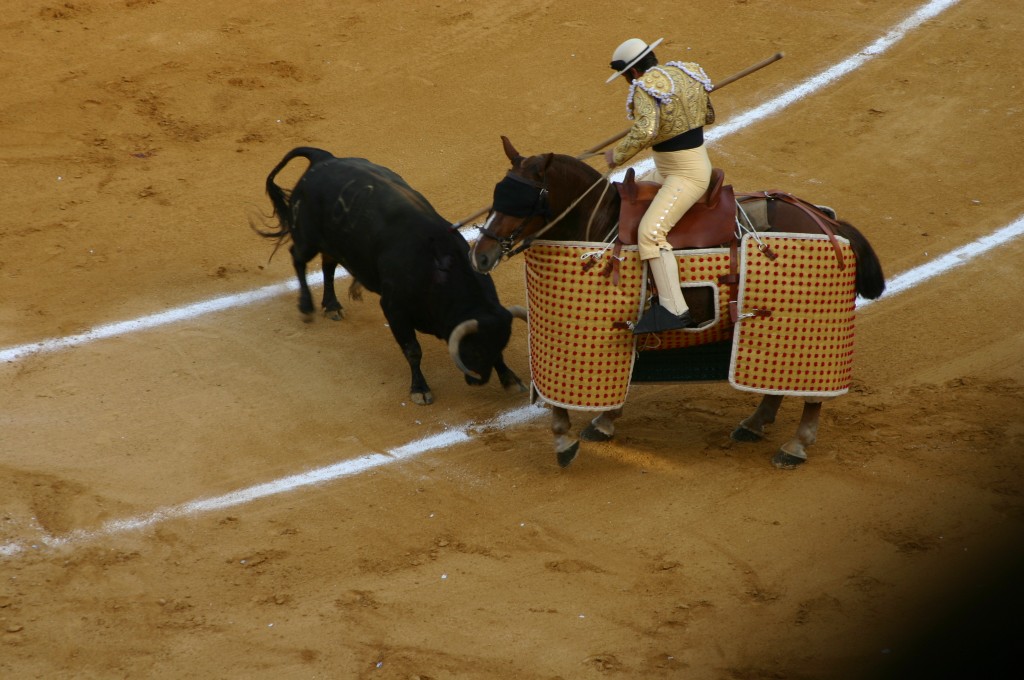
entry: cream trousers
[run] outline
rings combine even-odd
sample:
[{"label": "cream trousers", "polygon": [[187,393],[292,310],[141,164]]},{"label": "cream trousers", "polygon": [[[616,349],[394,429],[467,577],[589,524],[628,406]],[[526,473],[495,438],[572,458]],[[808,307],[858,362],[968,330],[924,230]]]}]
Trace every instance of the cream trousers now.
[{"label": "cream trousers", "polygon": [[655,169],[641,178],[663,184],[641,221],[638,230],[638,250],[642,260],[657,258],[661,250],[672,250],[666,239],[667,233],[694,203],[701,198],[709,186],[712,167],[705,145],[696,148],[670,152],[654,152]]}]

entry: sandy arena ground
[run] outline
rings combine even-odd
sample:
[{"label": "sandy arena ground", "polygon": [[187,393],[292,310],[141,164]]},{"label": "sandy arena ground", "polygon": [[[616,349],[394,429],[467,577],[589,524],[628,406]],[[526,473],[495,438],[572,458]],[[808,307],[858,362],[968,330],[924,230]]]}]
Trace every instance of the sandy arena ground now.
[{"label": "sandy arena ground", "polygon": [[[1024,306],[1020,301],[1024,239],[1015,238],[958,267],[866,306],[859,313],[854,389],[825,408],[819,440],[802,470],[776,471],[769,457],[796,427],[798,403],[787,403],[767,442],[741,446],[728,435],[758,399],[722,384],[634,387],[615,442],[585,445],[571,468],[556,467],[546,414],[501,428],[494,420],[526,405],[526,396],[466,386],[438,340],[424,337],[424,368],[438,401],[427,408],[408,403],[408,371],[373,296],[347,304],[346,320],[302,323],[292,293],[53,351],[22,353],[0,367],[0,676],[6,678],[335,678],[428,679],[1020,677],[1008,644],[1022,642],[1020,571],[1024,513]],[[607,0],[406,2],[77,0],[7,4],[0,22],[0,183],[5,188],[0,233],[0,352],[291,280],[290,261],[249,230],[247,214],[270,211],[262,189],[266,173],[294,145],[368,158],[399,172],[453,222],[485,205],[507,166],[498,136],[508,134],[521,151],[577,153],[624,128],[624,83],[604,84],[610,51],[625,37],[666,38],[658,56],[699,61],[716,80],[782,50],[784,60],[714,94],[720,127],[810,80],[815,90],[784,109],[715,141],[710,155],[738,190],[782,189],[833,207],[868,235],[892,278],[1020,221],[1024,211],[1023,13],[1005,0],[653,0],[631,8]],[[357,474],[213,509],[180,506],[398,447],[460,427],[469,440]],[[524,304],[522,257],[503,264],[493,275],[506,304]],[[520,377],[528,378],[525,330],[519,325],[506,355]],[[810,79],[858,54],[864,61],[830,83]],[[904,31],[899,24],[929,5],[942,10]],[[880,54],[868,47],[897,28]]]}]

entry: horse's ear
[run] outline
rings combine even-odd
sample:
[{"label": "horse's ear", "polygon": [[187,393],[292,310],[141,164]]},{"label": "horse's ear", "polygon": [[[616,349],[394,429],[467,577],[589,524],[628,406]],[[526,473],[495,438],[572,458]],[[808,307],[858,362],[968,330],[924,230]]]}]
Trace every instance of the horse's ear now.
[{"label": "horse's ear", "polygon": [[515,149],[510,141],[506,136],[502,135],[501,138],[504,151],[508,159],[511,161],[514,168],[518,167],[521,163],[524,157]]},{"label": "horse's ear", "polygon": [[553,161],[555,155],[553,152],[546,154],[544,160],[542,168],[542,174],[547,172]]}]

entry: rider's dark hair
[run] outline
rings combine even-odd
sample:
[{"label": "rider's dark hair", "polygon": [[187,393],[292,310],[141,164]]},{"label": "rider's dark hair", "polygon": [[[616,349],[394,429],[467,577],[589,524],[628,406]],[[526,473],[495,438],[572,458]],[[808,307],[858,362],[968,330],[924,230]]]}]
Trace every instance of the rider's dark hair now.
[{"label": "rider's dark hair", "polygon": [[[635,68],[642,73],[655,66],[659,63],[653,50],[647,54],[631,66],[630,70]],[[626,63],[623,59],[611,62],[611,68],[617,71],[624,70]],[[629,71],[622,74],[628,81],[632,81],[633,79]]]}]

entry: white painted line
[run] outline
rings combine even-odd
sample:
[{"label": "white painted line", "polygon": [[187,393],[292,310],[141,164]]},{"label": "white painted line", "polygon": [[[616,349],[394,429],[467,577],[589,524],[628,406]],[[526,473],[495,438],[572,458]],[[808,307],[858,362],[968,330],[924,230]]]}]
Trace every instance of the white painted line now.
[{"label": "white painted line", "polygon": [[[70,348],[95,341],[146,330],[165,325],[195,318],[214,312],[250,304],[281,295],[285,292],[298,289],[298,280],[293,280],[285,283],[270,285],[247,293],[223,296],[135,319],[100,326],[83,333],[70,336],[54,338],[34,343],[11,347],[0,350],[0,363],[12,362],[34,354],[51,352]],[[317,284],[322,282],[322,273],[318,272],[307,277],[311,283]]]},{"label": "white painted line", "polygon": [[[862,51],[823,71],[790,90],[725,123],[716,125],[707,131],[705,139],[710,143],[746,128],[754,123],[771,116],[827,86],[860,67],[868,61],[882,54],[905,37],[905,35],[960,1],[956,0],[932,0],[921,7],[910,16]],[[653,160],[648,158],[633,165],[638,175],[653,169]]]},{"label": "white painted line", "polygon": [[[899,41],[909,32],[961,0],[932,0],[862,51],[810,78],[791,90],[741,115],[729,122],[710,129],[706,138],[710,142],[727,136],[774,114],[821,89],[858,68],[870,59],[882,54]],[[50,339],[0,350],[0,363],[8,363],[36,354],[66,349],[91,342],[181,321],[229,308],[251,304],[297,288],[297,281],[266,287],[246,294],[226,296],[134,320],[106,325],[77,335]],[[646,158],[633,166],[639,175],[653,167],[653,162]],[[479,230],[474,229],[463,232],[468,241],[474,239]],[[322,282],[322,275],[318,273],[308,279],[314,285]],[[617,182],[624,174],[624,169],[612,176]],[[340,272],[338,278],[348,276],[347,272]]]},{"label": "white painted line", "polygon": [[[185,517],[244,504],[301,488],[357,474],[388,463],[412,458],[428,452],[470,441],[470,430],[494,427],[507,427],[532,420],[547,411],[530,405],[502,414],[485,425],[463,425],[416,441],[385,453],[373,453],[208,499],[197,500],[129,519],[109,521],[94,531],[76,530],[59,537],[43,535],[36,543],[14,542],[0,545],[0,558],[11,557],[42,547],[61,547],[127,531],[141,529],[169,519]],[[192,318],[215,311],[259,301],[297,288],[297,282],[269,286],[246,294],[221,297],[163,313],[97,328],[83,334],[0,350],[0,361],[10,362],[38,352],[52,351]],[[888,285],[887,295],[897,294],[962,264],[1020,235],[1024,229],[1024,215],[1016,222],[930,263],[895,277]],[[935,0],[922,8],[862,54],[876,56],[911,29],[960,0]],[[830,70],[808,82],[821,81],[812,89],[799,85],[800,96],[780,105],[787,106],[853,69],[844,67],[829,79],[822,79]],[[744,126],[764,117],[767,113],[749,118]],[[834,69],[852,61],[848,59]],[[772,101],[785,101],[785,96]],[[864,62],[860,59],[853,68]]]},{"label": "white painted line", "polygon": [[384,465],[413,458],[428,452],[446,449],[470,441],[472,431],[511,427],[527,422],[549,411],[539,406],[526,406],[504,413],[485,423],[467,423],[421,439],[383,453],[372,453],[214,497],[188,502],[131,518],[108,521],[95,530],[76,530],[61,536],[43,535],[33,543],[13,542],[0,545],[0,558],[11,557],[42,548],[58,548],[84,542],[104,536],[143,529],[166,521],[239,506],[305,487],[317,485],[362,473]]},{"label": "white painted line", "polygon": [[[148,527],[161,522],[240,505],[298,489],[358,474],[382,465],[416,457],[425,453],[450,447],[469,441],[473,430],[510,427],[527,422],[548,412],[541,407],[527,406],[502,414],[485,424],[465,424],[418,440],[384,453],[373,453],[208,499],[202,499],[155,511],[149,514],[127,519],[109,521],[95,531],[77,530],[60,537],[43,535],[34,543],[14,542],[0,545],[0,558],[11,557],[42,547],[55,548],[79,543],[100,537]],[[926,264],[903,273],[889,280],[883,299],[899,294],[962,265],[1024,234],[1024,214],[1017,221],[993,233]],[[858,309],[876,301],[858,299]]]},{"label": "white painted line", "polygon": [[[1024,214],[1014,222],[990,234],[957,249],[937,259],[900,274],[887,281],[886,290],[881,299],[887,298],[910,289],[930,279],[950,271],[965,264],[995,248],[1021,236],[1024,232]],[[878,300],[858,299],[858,309]]]}]

